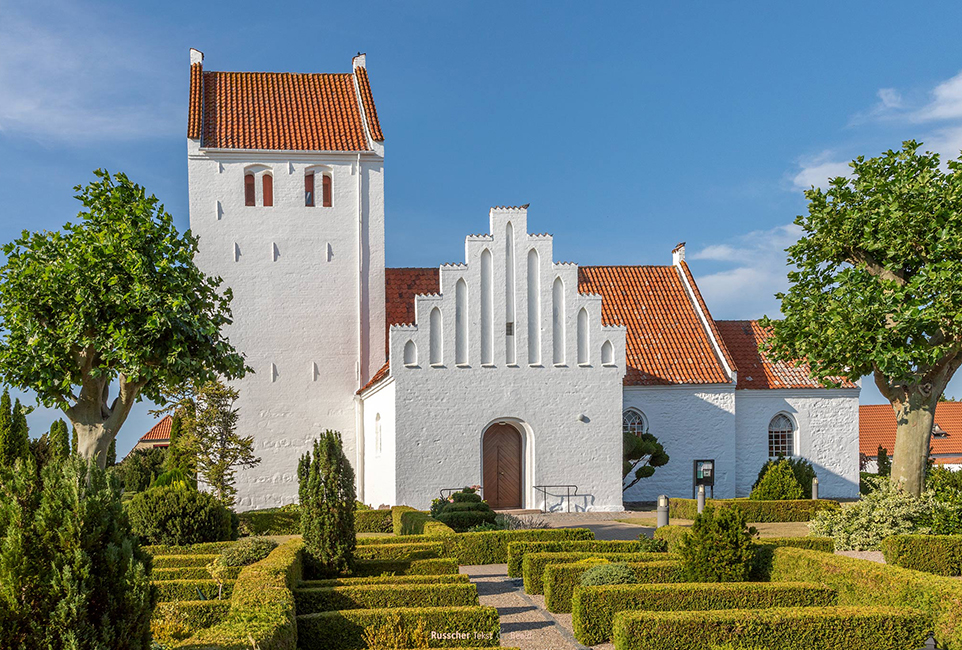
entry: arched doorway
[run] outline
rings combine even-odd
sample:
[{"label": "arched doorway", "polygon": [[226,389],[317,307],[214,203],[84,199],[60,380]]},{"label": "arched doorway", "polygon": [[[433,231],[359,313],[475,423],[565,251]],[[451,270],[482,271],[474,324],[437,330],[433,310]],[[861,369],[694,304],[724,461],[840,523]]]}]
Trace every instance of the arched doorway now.
[{"label": "arched doorway", "polygon": [[504,423],[497,423],[492,425],[484,432],[482,446],[483,480],[483,496],[492,508],[497,509],[522,508],[522,489],[523,445],[521,433],[512,425]]}]

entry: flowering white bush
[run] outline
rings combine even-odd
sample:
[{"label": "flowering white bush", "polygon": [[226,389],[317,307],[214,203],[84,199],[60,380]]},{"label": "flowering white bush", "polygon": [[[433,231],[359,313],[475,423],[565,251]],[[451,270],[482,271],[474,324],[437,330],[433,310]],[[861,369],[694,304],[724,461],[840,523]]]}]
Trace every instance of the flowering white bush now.
[{"label": "flowering white bush", "polygon": [[833,537],[836,550],[878,550],[883,539],[892,535],[913,533],[918,534],[930,534],[933,516],[945,507],[928,490],[919,497],[914,497],[892,487],[887,477],[866,477],[865,481],[872,482],[873,491],[852,504],[844,504],[840,510],[818,512],[809,525],[810,535]]}]

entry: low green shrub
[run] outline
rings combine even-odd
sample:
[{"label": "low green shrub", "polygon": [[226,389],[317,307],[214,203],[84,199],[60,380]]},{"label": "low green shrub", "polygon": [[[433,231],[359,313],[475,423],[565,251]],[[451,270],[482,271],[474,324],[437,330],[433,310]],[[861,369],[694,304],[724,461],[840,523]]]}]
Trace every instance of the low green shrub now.
[{"label": "low green shrub", "polygon": [[163,568],[196,567],[204,567],[219,556],[215,554],[196,554],[194,555],[157,555],[152,558],[152,567],[154,570]]},{"label": "low green shrub", "polygon": [[231,598],[235,581],[225,579],[222,590],[219,583],[208,576],[208,579],[172,580],[151,581],[157,589],[158,601],[222,600]]},{"label": "low green shrub", "polygon": [[883,540],[881,547],[886,563],[908,569],[947,576],[962,576],[962,535],[895,535]]},{"label": "low green shrub", "polygon": [[211,494],[194,490],[171,487],[156,487],[142,492],[125,504],[133,532],[145,542],[151,544],[179,545],[232,540],[238,537],[230,511]]},{"label": "low green shrub", "polygon": [[298,645],[299,650],[360,650],[366,647],[363,629],[388,622],[394,616],[398,617],[403,628],[412,629],[420,625],[423,630],[442,635],[444,646],[454,647],[458,645],[480,647],[497,647],[499,643],[500,626],[498,612],[494,607],[474,606],[460,607],[401,608],[393,609],[358,609],[316,613],[297,617]]},{"label": "low green shrub", "polygon": [[788,648],[803,648],[807,650],[836,650],[840,648],[855,650],[876,650],[880,648],[918,648],[926,641],[930,624],[924,612],[900,608],[832,607],[803,607],[799,608],[742,609],[684,612],[622,611],[615,616],[613,636],[616,650],[689,650],[693,648],[708,648],[730,642],[737,647]]},{"label": "low green shrub", "polygon": [[278,545],[276,541],[264,538],[252,537],[242,539],[223,550],[218,559],[218,563],[225,567],[240,567],[255,563],[266,558]]},{"label": "low green shrub", "polygon": [[766,472],[753,488],[748,499],[758,501],[799,500],[803,498],[803,489],[796,477],[788,460],[784,459],[777,462],[769,464]]},{"label": "low green shrub", "polygon": [[301,583],[299,587],[305,589],[376,584],[436,584],[469,583],[471,578],[466,574],[456,574],[430,575],[389,575],[318,580],[308,580]]},{"label": "low green shrub", "polygon": [[580,586],[617,585],[623,585],[636,584],[638,580],[634,572],[624,563],[612,563],[610,564],[592,567],[581,576]]},{"label": "low green shrub", "polygon": [[667,545],[663,540],[644,537],[637,540],[595,540],[591,539],[577,540],[545,541],[509,541],[507,559],[509,577],[521,577],[524,555],[529,552],[625,552],[629,553],[646,552],[663,552],[667,550]]},{"label": "low green shrub", "polygon": [[444,545],[439,542],[420,542],[408,544],[376,545],[365,545],[357,547],[354,557],[359,560],[365,559],[372,560],[406,560],[438,558],[444,556]]},{"label": "low green shrub", "polygon": [[150,545],[141,547],[144,551],[154,556],[173,556],[200,555],[214,555],[218,554],[233,543],[233,541],[222,541],[220,542],[213,542],[183,545]]},{"label": "low green shrub", "polygon": [[457,532],[466,532],[473,528],[495,526],[496,514],[474,489],[470,487],[464,487],[461,491],[453,493],[446,499],[435,499],[431,508],[430,515],[436,520],[446,524]]},{"label": "low green shrub", "polygon": [[668,553],[677,553],[681,542],[682,538],[689,534],[691,529],[690,526],[668,525],[656,529],[654,533],[654,539],[664,541],[667,546]]},{"label": "low green shrub", "polygon": [[837,594],[832,588],[806,583],[686,583],[682,584],[644,584],[585,587],[576,589],[572,601],[572,622],[575,636],[582,644],[590,646],[610,641],[612,637],[614,616],[620,611],[689,611],[731,609],[763,609],[775,607],[833,606],[837,604]]},{"label": "low green shrub", "polygon": [[764,580],[770,574],[773,555],[775,549],[784,547],[801,548],[828,553],[832,553],[834,549],[834,542],[832,538],[808,536],[804,537],[784,537],[755,539],[756,552],[752,565],[751,580]]},{"label": "low green shrub", "polygon": [[400,575],[435,575],[454,574],[458,573],[458,561],[452,558],[438,558],[434,559],[398,560],[357,560],[353,576],[357,577],[374,576],[382,575],[386,573],[392,573]]},{"label": "low green shrub", "polygon": [[[731,507],[738,508],[744,512],[748,523],[798,522],[810,521],[816,513],[828,510],[837,510],[840,506],[838,501],[823,499],[817,500],[777,501],[755,501],[747,499],[736,499],[720,500],[708,499],[705,507],[710,505],[726,508]],[[693,499],[671,498],[670,503],[670,518],[694,519],[697,514],[697,501]]]},{"label": "low green shrub", "polygon": [[[774,553],[770,577],[771,581],[798,581],[820,583],[838,591],[838,601],[840,606],[862,606],[907,607],[921,610],[929,616],[933,625],[936,639],[940,646],[949,650],[962,650],[962,581],[843,556],[795,548],[777,548]],[[914,647],[909,644],[898,647]],[[890,644],[882,647],[896,647]]]},{"label": "low green shrub", "polygon": [[[159,568],[154,568],[151,572],[150,576],[152,581],[179,580],[210,580],[212,577],[206,566],[201,567],[195,566],[187,567]],[[223,579],[230,580],[235,580],[240,573],[241,567],[225,567],[222,574]]]},{"label": "low green shrub", "polygon": [[240,534],[244,536],[290,535],[297,535],[301,533],[300,522],[300,512],[297,504],[290,504],[277,508],[246,511],[238,514],[240,525]]},{"label": "low green shrub", "polygon": [[389,533],[393,532],[392,510],[388,509],[382,509],[378,510],[367,509],[355,511],[355,528],[357,533]]},{"label": "low green shrub", "polygon": [[696,516],[689,534],[680,540],[678,552],[690,582],[738,582],[748,580],[752,572],[757,551],[754,542],[757,531],[747,526],[745,514],[737,508],[722,508],[706,507],[703,513]]},{"label": "low green shrub", "polygon": [[265,559],[243,568],[234,586],[230,611],[219,624],[199,632],[178,647],[190,650],[208,650],[215,648],[222,650],[240,650],[255,647],[261,650],[297,650],[297,635],[293,589],[302,579],[304,541],[295,539],[282,544]]},{"label": "low green shrub", "polygon": [[230,608],[230,600],[208,600],[206,601],[175,601],[158,603],[153,612],[151,623],[151,630],[154,642],[164,645],[172,645],[191,636],[200,630],[216,625],[226,616]]},{"label": "low green shrub", "polygon": [[781,462],[786,462],[792,471],[795,478],[802,490],[802,495],[798,498],[805,499],[811,499],[813,480],[816,476],[815,470],[811,462],[801,457],[776,458],[766,462],[760,470],[752,489],[754,491],[758,486],[771,467]]},{"label": "low green shrub", "polygon": [[611,561],[625,561],[640,562],[666,560],[666,555],[658,553],[618,553],[596,552],[530,552],[525,554],[522,566],[522,572],[525,594],[542,594],[544,589],[543,576],[547,565],[552,564],[573,563],[588,558],[601,558]]},{"label": "low green shrub", "polygon": [[[575,563],[567,564],[550,564],[546,566],[543,577],[544,583],[545,606],[548,611],[555,613],[570,613],[572,609],[572,599],[576,590],[581,588],[581,580],[585,573],[597,567]],[[686,581],[683,566],[676,559],[644,562],[626,562],[627,567],[634,573],[637,583],[677,583]]]},{"label": "low green shrub", "polygon": [[412,607],[466,606],[479,604],[476,586],[472,584],[455,583],[441,584],[395,584],[345,586],[324,588],[300,589],[295,591],[296,610],[298,615],[310,614],[318,612],[351,609],[366,609]]},{"label": "low green shrub", "polygon": [[426,513],[407,506],[396,506],[391,509],[392,517],[392,530],[396,536],[413,535],[439,536],[444,535],[452,535],[456,532],[444,523],[435,520]]}]

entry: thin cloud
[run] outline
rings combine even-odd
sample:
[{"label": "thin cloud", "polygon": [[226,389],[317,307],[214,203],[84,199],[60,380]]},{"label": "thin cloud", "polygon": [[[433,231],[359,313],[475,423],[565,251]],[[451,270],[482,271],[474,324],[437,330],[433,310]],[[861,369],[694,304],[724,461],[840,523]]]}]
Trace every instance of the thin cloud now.
[{"label": "thin cloud", "polygon": [[[62,2],[18,4],[1,2],[0,41],[3,45],[3,54],[0,58],[0,135],[20,135],[48,141],[79,143],[94,140],[129,140],[157,137],[169,137],[180,128],[180,108],[166,97],[177,96],[174,79],[156,75],[156,54],[141,32],[135,40],[121,24]],[[19,11],[29,7],[30,16]]]},{"label": "thin cloud", "polygon": [[792,186],[797,189],[808,189],[812,187],[827,188],[829,179],[840,176],[848,176],[851,170],[847,161],[834,159],[834,152],[824,152],[815,157],[801,160],[799,164],[799,169],[794,172],[791,178]]}]

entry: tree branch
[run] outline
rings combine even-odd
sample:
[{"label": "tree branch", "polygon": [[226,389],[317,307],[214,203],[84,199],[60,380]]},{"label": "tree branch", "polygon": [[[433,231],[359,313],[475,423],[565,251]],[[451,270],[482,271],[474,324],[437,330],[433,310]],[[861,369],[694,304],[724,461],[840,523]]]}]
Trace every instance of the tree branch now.
[{"label": "tree branch", "polygon": [[849,262],[855,265],[861,264],[871,275],[882,279],[891,281],[902,287],[906,286],[908,282],[903,271],[892,271],[886,268],[882,265],[870,254],[864,251],[855,249],[850,249],[848,253]]}]

